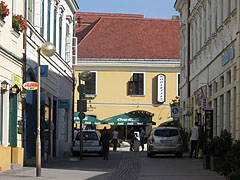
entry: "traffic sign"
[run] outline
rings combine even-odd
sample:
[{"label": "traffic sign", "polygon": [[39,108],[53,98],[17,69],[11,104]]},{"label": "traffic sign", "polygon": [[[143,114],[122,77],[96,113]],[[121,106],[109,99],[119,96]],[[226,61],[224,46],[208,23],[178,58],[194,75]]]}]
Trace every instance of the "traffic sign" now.
[{"label": "traffic sign", "polygon": [[174,117],[179,117],[179,107],[171,107],[171,116]]}]

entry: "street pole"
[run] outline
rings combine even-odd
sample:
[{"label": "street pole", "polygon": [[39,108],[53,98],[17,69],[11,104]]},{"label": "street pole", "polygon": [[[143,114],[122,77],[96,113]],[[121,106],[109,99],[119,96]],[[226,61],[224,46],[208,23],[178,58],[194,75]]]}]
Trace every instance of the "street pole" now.
[{"label": "street pole", "polygon": [[[79,116],[80,120],[80,160],[83,160],[83,140],[82,125],[82,115],[83,111],[82,113],[82,108],[80,108]],[[79,73],[79,99],[81,102],[83,93],[83,87],[82,89],[80,75]]]},{"label": "street pole", "polygon": [[38,69],[37,77],[38,75],[37,81],[38,85],[37,94],[37,130],[36,147],[36,175],[37,177],[41,177],[41,145],[40,128],[40,108],[40,72],[40,60],[41,50],[43,54],[48,57],[52,56],[55,54],[56,50],[55,46],[51,43],[49,42],[45,42],[42,46],[37,48],[38,65],[37,69]]},{"label": "street pole", "polygon": [[37,130],[36,147],[36,175],[37,177],[41,177],[41,146],[40,129],[40,53],[41,49],[39,46],[37,50],[38,58],[38,77],[37,82],[38,80],[37,98]]}]

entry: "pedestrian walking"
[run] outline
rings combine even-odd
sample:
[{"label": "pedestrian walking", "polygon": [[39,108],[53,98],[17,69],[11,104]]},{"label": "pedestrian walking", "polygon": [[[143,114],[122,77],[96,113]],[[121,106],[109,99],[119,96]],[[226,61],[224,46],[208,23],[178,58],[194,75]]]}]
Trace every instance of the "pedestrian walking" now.
[{"label": "pedestrian walking", "polygon": [[145,137],[145,132],[141,126],[140,129],[140,141],[142,149],[142,151],[144,151],[144,147]]},{"label": "pedestrian walking", "polygon": [[103,159],[106,160],[104,159],[108,160],[109,154],[109,144],[111,143],[109,143],[111,139],[109,132],[105,129],[107,128],[105,126],[104,128],[101,135],[100,141],[102,146],[103,154]]},{"label": "pedestrian walking", "polygon": [[112,140],[113,142],[113,151],[117,151],[118,137],[119,132],[118,132],[116,128],[115,129],[112,134],[113,136]]},{"label": "pedestrian walking", "polygon": [[130,131],[130,151],[133,151],[134,147],[134,142],[135,138],[134,127],[132,127]]},{"label": "pedestrian walking", "polygon": [[192,127],[189,135],[190,135],[191,146],[190,157],[192,159],[193,152],[194,150],[196,160],[198,157],[198,149],[199,133],[198,122],[195,122],[195,125]]}]

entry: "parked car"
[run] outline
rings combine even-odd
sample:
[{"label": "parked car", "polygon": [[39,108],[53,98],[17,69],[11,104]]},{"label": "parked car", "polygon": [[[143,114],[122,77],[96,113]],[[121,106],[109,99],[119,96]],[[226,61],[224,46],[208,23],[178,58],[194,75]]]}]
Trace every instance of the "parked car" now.
[{"label": "parked car", "polygon": [[[100,141],[100,137],[101,135],[99,131],[93,130],[83,130],[83,152],[86,153],[99,153],[97,154],[102,155],[102,147]],[[72,149],[73,153],[74,156],[80,153],[80,132],[74,133],[75,136],[74,137]]]},{"label": "parked car", "polygon": [[183,155],[183,149],[182,140],[179,129],[175,127],[160,127],[156,128],[153,128],[148,139],[147,144],[147,153],[148,157],[153,157],[154,154],[175,154],[176,157],[182,157]]}]

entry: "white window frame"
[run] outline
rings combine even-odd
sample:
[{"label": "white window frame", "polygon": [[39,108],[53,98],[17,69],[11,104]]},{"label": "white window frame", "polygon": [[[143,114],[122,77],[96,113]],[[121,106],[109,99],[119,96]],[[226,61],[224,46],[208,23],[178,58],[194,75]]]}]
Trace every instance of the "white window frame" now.
[{"label": "white window frame", "polygon": [[134,94],[130,95],[133,96],[137,97],[135,96],[141,97],[145,96],[145,80],[146,82],[145,77],[145,72],[132,72],[131,79],[132,82],[133,80],[133,74],[143,74],[144,78],[143,76],[143,95],[138,95]]}]

